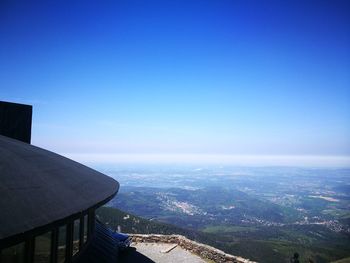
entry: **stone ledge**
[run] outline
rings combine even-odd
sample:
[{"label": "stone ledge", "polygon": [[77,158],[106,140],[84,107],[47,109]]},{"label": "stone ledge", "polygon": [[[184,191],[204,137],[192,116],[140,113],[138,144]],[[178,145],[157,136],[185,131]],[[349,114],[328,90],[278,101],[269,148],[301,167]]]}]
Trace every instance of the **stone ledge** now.
[{"label": "stone ledge", "polygon": [[200,243],[191,240],[183,236],[179,235],[169,235],[147,234],[129,234],[132,238],[133,242],[138,243],[171,243],[179,245],[180,247],[193,253],[203,258],[207,259],[212,260],[217,263],[257,263],[241,257],[231,255],[213,247]]}]

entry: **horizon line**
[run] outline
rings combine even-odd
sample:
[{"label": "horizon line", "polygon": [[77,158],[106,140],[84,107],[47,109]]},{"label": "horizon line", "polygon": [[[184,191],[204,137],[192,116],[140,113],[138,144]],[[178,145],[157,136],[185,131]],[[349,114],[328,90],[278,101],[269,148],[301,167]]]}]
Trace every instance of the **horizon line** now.
[{"label": "horizon line", "polygon": [[62,155],[74,160],[84,163],[91,164],[173,164],[197,164],[220,165],[258,166],[284,166],[305,167],[309,167],[350,168],[350,155],[272,155],[222,154],[157,154],[135,153],[62,153]]}]

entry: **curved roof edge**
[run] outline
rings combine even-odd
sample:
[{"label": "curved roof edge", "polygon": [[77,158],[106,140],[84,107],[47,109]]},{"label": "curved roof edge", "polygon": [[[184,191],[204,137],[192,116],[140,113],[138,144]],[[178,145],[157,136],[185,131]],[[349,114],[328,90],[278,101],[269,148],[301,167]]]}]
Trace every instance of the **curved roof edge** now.
[{"label": "curved roof edge", "polygon": [[119,189],[119,183],[114,179],[72,160],[49,151],[4,136],[0,136],[0,209],[1,213],[0,224],[0,245],[5,241],[44,229],[52,225],[56,225],[69,219],[77,216],[88,209],[98,207],[107,202],[115,196]]}]

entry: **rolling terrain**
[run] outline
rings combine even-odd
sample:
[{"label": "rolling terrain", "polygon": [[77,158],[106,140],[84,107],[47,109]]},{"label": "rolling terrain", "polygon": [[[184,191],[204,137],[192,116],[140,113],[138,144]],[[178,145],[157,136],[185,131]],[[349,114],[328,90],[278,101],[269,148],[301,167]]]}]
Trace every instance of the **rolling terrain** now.
[{"label": "rolling terrain", "polygon": [[[170,228],[169,232],[181,234],[216,247],[228,253],[241,256],[262,262],[288,262],[293,252],[299,252],[303,263],[310,259],[316,262],[330,262],[350,256],[349,197],[349,185],[350,171],[346,169],[331,169],[325,170],[290,168],[218,168],[195,169],[187,168],[165,169],[149,168],[143,170],[139,168],[135,170],[104,171],[117,179],[121,184],[120,194],[107,205],[144,218],[145,225],[166,223]],[[146,228],[136,230],[144,233]]]}]

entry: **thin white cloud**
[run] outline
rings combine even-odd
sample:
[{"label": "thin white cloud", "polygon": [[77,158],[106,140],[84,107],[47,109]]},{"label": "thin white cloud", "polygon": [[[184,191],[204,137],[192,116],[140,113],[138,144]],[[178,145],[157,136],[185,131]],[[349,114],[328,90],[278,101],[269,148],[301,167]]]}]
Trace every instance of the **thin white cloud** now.
[{"label": "thin white cloud", "polygon": [[350,167],[350,156],[309,156],[291,155],[287,156],[265,155],[218,155],[196,154],[97,154],[75,153],[64,153],[63,155],[78,161],[89,164],[99,164],[106,163],[110,164],[127,163],[147,163],[180,164],[211,164],[228,165],[251,166],[286,166],[309,167]]}]

